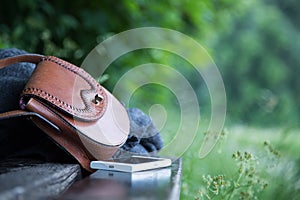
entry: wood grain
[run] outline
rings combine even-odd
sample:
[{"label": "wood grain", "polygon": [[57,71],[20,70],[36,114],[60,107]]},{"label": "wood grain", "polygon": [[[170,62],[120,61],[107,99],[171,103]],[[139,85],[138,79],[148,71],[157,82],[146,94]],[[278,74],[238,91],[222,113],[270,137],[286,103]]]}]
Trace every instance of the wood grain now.
[{"label": "wood grain", "polygon": [[72,184],[77,180],[81,178],[81,172],[80,168],[78,164],[70,164],[48,163],[41,163],[40,161],[26,160],[8,160],[10,161],[1,162],[0,167],[0,200],[21,199],[29,199],[33,200],[38,199],[51,199],[57,196],[65,190]]}]

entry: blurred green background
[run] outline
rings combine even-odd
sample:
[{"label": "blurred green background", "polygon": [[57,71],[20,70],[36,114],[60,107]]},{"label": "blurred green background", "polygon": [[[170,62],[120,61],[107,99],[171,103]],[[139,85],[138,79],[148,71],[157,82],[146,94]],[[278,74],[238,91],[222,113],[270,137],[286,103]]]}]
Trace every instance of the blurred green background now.
[{"label": "blurred green background", "polygon": [[[276,129],[274,135],[268,133],[270,138],[275,138],[277,146],[283,153],[292,152],[292,159],[299,163],[297,146],[298,134],[293,134],[293,143],[280,146],[280,141],[287,136],[287,130],[298,130],[300,122],[300,56],[300,1],[294,0],[201,0],[197,1],[187,0],[171,0],[151,1],[147,0],[99,1],[94,0],[86,1],[80,0],[66,1],[26,0],[2,0],[0,10],[0,48],[16,47],[35,53],[58,56],[71,62],[80,65],[87,54],[98,44],[110,36],[129,29],[148,26],[162,27],[177,30],[193,38],[205,47],[216,63],[223,77],[227,98],[227,112],[226,125],[231,133],[231,127],[241,126],[272,130]],[[142,50],[123,56],[114,62],[107,72],[107,80],[103,83],[108,89],[112,89],[115,83],[121,75],[134,66],[151,62],[161,63],[178,69],[190,82],[197,93],[204,122],[208,122],[210,111],[210,99],[205,84],[200,77],[193,77],[194,72],[187,62],[170,53],[157,50]],[[212,173],[210,165],[218,165],[217,159],[231,155],[235,149],[258,144],[264,142],[259,140],[252,143],[243,143],[230,148],[222,154],[214,153],[205,164],[209,167],[197,168],[200,162],[195,163],[190,161],[196,157],[192,150],[185,155],[184,166],[189,169],[193,167],[196,172],[192,174],[184,173],[182,195],[182,199],[200,198],[201,194],[197,193],[197,186],[201,185],[201,175],[196,184],[189,179],[196,174]],[[134,106],[146,110],[154,103],[163,104],[171,110],[176,109],[176,101],[172,102],[172,94],[166,88],[145,86],[145,90],[136,95],[130,106]],[[249,135],[262,134],[266,131],[258,131],[242,127],[238,132],[244,132],[243,136],[236,134],[234,140],[242,137],[246,142]],[[279,197],[274,188],[268,194],[274,194],[268,198]],[[216,173],[231,173],[219,167]],[[292,193],[289,197],[296,198],[298,193]],[[299,185],[293,187],[292,191],[300,189]],[[227,168],[232,168],[229,160]],[[178,122],[179,118],[175,118],[174,122]],[[287,148],[290,144],[293,148]],[[298,171],[293,173],[300,175]],[[288,194],[284,193],[286,198]]]},{"label": "blurred green background", "polygon": [[[204,46],[213,58],[222,74],[227,92],[228,104],[227,122],[265,126],[281,125],[293,127],[299,125],[300,111],[300,95],[299,91],[300,83],[299,74],[300,57],[298,53],[300,49],[299,3],[295,0],[282,1],[278,0],[248,1],[215,0],[185,1],[176,0],[155,2],[144,0],[131,1],[127,0],[116,2],[106,0],[102,1],[85,1],[75,0],[71,3],[63,1],[29,0],[25,1],[3,0],[0,9],[0,48],[13,47],[21,48],[31,52],[58,56],[79,65],[90,51],[99,43],[111,35],[133,28],[148,26],[155,26],[173,29],[186,34],[195,39]],[[110,73],[117,74],[139,64],[151,61],[176,66],[185,64],[177,58],[166,53],[162,56],[155,56],[154,52],[136,52],[137,56],[128,56],[118,62],[118,69]],[[202,102],[201,106],[204,110],[209,103],[209,99],[203,91],[199,98]],[[205,87],[195,80],[190,83],[201,92]],[[181,67],[188,76],[190,72],[188,67]],[[157,96],[162,102],[164,98]]]}]

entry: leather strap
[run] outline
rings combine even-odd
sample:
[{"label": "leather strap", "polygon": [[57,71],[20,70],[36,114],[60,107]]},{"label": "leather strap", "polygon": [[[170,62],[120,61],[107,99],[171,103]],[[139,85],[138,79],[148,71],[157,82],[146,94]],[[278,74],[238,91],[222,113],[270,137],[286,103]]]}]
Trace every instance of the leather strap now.
[{"label": "leather strap", "polygon": [[43,57],[42,55],[34,54],[27,54],[23,55],[17,56],[5,58],[0,60],[0,69],[15,63],[22,62],[27,62],[35,64],[39,63],[42,59]]},{"label": "leather strap", "polygon": [[33,117],[38,118],[46,123],[50,126],[58,131],[60,131],[59,127],[58,127],[50,121],[45,118],[37,113],[23,110],[16,110],[12,111],[9,111],[4,113],[0,113],[0,120],[8,120],[10,119],[23,117],[27,118],[31,118]]},{"label": "leather strap", "polygon": [[35,114],[36,113],[20,110],[16,110],[7,112],[3,113],[0,113],[0,119],[3,120],[14,118],[23,117],[31,116]]},{"label": "leather strap", "polygon": [[34,112],[27,111],[23,110],[12,110],[14,111],[9,111],[4,113],[0,113],[0,121],[10,120],[12,119],[19,118],[17,119],[23,118],[32,120],[34,118],[38,119],[38,118],[46,124],[51,125],[48,127],[52,127],[51,126],[58,131],[59,131],[59,128],[42,116]]}]

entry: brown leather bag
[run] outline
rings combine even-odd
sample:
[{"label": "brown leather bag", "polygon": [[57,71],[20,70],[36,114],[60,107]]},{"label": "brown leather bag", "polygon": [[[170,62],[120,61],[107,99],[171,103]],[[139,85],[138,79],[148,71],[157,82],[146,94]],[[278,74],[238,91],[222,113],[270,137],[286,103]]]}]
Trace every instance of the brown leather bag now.
[{"label": "brown leather bag", "polygon": [[20,97],[20,104],[21,110],[18,110],[0,114],[0,119],[7,119],[17,117],[28,117],[41,129],[51,137],[54,141],[67,150],[70,154],[76,158],[83,168],[91,171],[89,164],[91,160],[106,160],[112,157],[119,147],[125,143],[129,133],[129,119],[126,110],[118,100],[113,95],[100,85],[84,70],[56,57],[31,54],[25,54],[0,60],[0,68],[19,62],[26,62],[35,63],[36,67],[30,79],[24,89]]}]

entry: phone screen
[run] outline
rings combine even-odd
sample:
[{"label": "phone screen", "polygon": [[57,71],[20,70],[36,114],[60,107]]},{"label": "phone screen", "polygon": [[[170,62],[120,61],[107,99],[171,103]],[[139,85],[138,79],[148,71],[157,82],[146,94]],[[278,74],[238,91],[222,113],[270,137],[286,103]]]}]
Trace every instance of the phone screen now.
[{"label": "phone screen", "polygon": [[134,172],[147,170],[160,168],[169,166],[173,163],[170,159],[164,158],[150,157],[136,156],[133,156],[129,157],[120,157],[110,161],[91,161],[90,165],[92,169],[98,169],[109,170],[127,172]]}]

